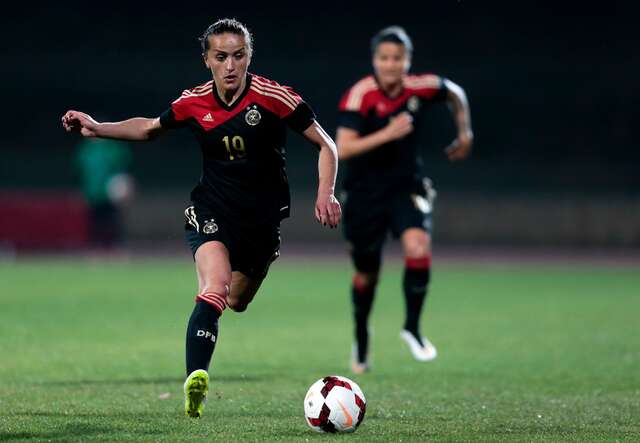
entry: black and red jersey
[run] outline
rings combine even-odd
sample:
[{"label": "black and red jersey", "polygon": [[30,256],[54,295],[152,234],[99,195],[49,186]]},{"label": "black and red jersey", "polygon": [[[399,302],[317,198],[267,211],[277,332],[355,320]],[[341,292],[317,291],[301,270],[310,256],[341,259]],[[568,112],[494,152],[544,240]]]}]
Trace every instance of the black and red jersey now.
[{"label": "black and red jersey", "polygon": [[[444,79],[436,75],[428,74],[406,75],[403,80],[403,90],[395,97],[390,97],[381,89],[375,77],[370,75],[355,83],[344,95],[339,103],[340,117],[339,126],[354,129],[363,137],[384,128],[389,122],[390,118],[404,112],[408,112],[417,120],[426,106],[433,102],[445,100],[447,95]],[[404,189],[412,188],[423,179],[422,164],[418,149],[419,143],[419,136],[417,128],[403,139],[393,141],[348,160],[344,183],[345,190],[366,192]]]},{"label": "black and red jersey", "polygon": [[315,116],[310,107],[290,88],[256,75],[248,74],[244,92],[229,106],[221,100],[212,81],[184,91],[160,117],[160,123],[163,128],[187,127],[192,131],[200,145],[203,158],[203,171],[200,181],[191,194],[192,202],[206,206],[214,213],[231,222],[246,226],[277,222],[289,216],[290,195],[285,165],[286,126],[301,133],[313,123]]}]

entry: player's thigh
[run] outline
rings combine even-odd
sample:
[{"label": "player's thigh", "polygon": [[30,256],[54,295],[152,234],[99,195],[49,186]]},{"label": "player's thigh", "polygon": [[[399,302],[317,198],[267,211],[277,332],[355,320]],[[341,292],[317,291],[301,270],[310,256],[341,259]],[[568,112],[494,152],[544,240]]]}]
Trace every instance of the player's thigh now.
[{"label": "player's thigh", "polygon": [[228,298],[229,307],[238,312],[244,311],[255,296],[262,282],[268,273],[271,265],[280,256],[280,229],[278,225],[257,227],[250,232],[243,232],[242,240],[237,242],[231,258],[232,274],[231,292]]},{"label": "player's thigh", "polygon": [[364,279],[377,276],[380,267],[382,250],[389,231],[389,216],[385,202],[380,200],[374,201],[356,194],[351,194],[345,203],[343,215],[343,234],[349,244],[352,261],[357,273]]},{"label": "player's thigh", "polygon": [[232,279],[231,265],[229,259],[229,253],[225,245],[219,241],[208,241],[199,246],[194,255],[199,287],[199,293],[212,292],[222,295],[228,295]]},{"label": "player's thigh", "polygon": [[392,228],[392,232],[395,237],[400,239],[404,254],[408,257],[415,258],[423,257],[431,253],[431,231],[432,225],[431,212],[431,208],[426,198],[418,194],[408,193],[397,196],[393,203]]},{"label": "player's thigh", "polygon": [[254,298],[262,283],[263,279],[250,277],[239,271],[233,271],[232,274],[231,288],[230,293],[227,299],[228,304],[231,309],[238,312],[244,311]]},{"label": "player's thigh", "polygon": [[194,258],[198,281],[199,293],[213,292],[226,297],[228,293],[231,281],[230,247],[232,244],[229,234],[225,228],[225,224],[221,225],[216,221],[217,217],[206,207],[193,204],[185,209],[184,213],[185,219],[185,236]]}]

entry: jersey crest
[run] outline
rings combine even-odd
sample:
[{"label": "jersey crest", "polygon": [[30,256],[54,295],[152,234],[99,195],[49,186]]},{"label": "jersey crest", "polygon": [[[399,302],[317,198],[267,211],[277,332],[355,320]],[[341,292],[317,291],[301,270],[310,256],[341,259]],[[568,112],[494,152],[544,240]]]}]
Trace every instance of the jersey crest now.
[{"label": "jersey crest", "polygon": [[262,117],[259,111],[258,110],[256,105],[251,105],[253,106],[249,109],[245,115],[245,120],[247,124],[251,126],[255,126],[259,124]]}]

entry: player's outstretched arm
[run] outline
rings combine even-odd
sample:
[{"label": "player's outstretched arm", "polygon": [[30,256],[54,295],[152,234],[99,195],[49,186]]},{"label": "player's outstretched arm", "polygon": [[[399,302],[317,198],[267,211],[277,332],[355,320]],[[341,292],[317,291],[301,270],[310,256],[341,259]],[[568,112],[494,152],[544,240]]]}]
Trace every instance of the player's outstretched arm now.
[{"label": "player's outstretched arm", "polygon": [[318,222],[324,225],[328,225],[332,228],[337,227],[341,217],[341,209],[340,204],[334,195],[338,163],[337,149],[335,143],[318,123],[314,121],[315,122],[302,133],[308,140],[319,148],[319,159],[318,163],[319,181],[318,194],[315,209],[315,216]]},{"label": "player's outstretched arm", "polygon": [[464,160],[470,155],[473,142],[473,133],[471,127],[471,120],[468,102],[465,92],[460,86],[449,80],[444,80],[447,91],[447,103],[449,104],[457,129],[457,137],[445,150],[449,160],[453,161]]},{"label": "player's outstretched arm", "polygon": [[413,117],[407,112],[403,112],[391,118],[387,126],[362,138],[358,131],[350,128],[342,127],[338,128],[336,136],[339,154],[339,158],[343,160],[363,154],[392,141],[403,138],[413,131]]},{"label": "player's outstretched arm", "polygon": [[89,115],[80,111],[69,110],[62,118],[62,125],[67,132],[78,132],[85,137],[96,137],[135,141],[143,141],[150,140],[158,135],[162,130],[160,123],[159,118],[134,118],[119,122],[98,122]]}]

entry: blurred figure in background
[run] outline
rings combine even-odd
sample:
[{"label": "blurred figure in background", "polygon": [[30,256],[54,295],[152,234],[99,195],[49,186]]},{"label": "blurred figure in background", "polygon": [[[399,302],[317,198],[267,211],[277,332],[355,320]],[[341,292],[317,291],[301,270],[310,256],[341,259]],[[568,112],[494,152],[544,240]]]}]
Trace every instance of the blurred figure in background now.
[{"label": "blurred figure in background", "polygon": [[134,190],[134,183],[129,171],[132,158],[129,146],[120,141],[96,138],[84,138],[78,145],[74,161],[80,173],[82,190],[89,210],[89,228],[91,247],[111,249],[122,244],[123,236],[122,207],[132,198]]},{"label": "blurred figure in background", "polygon": [[339,104],[340,118],[336,139],[340,158],[348,161],[344,184],[344,234],[350,244],[353,263],[356,270],[353,280],[352,297],[355,326],[355,343],[352,356],[352,371],[359,374],[369,369],[368,355],[369,345],[368,323],[381,264],[382,248],[389,232],[400,239],[405,257],[403,288],[406,304],[406,315],[401,337],[407,344],[414,358],[420,361],[429,361],[437,356],[436,348],[420,334],[419,321],[431,274],[431,211],[435,193],[423,172],[419,151],[420,137],[414,129],[414,119],[419,118],[423,108],[434,103],[443,102],[449,104],[457,130],[457,138],[445,151],[450,161],[464,160],[470,153],[473,137],[467,100],[463,89],[451,81],[432,74],[409,75],[413,47],[410,39],[402,27],[394,26],[383,29],[374,37],[371,45],[374,73],[360,80],[346,92]]}]

